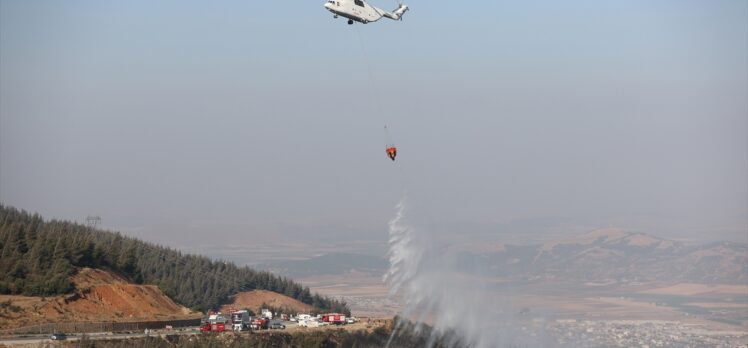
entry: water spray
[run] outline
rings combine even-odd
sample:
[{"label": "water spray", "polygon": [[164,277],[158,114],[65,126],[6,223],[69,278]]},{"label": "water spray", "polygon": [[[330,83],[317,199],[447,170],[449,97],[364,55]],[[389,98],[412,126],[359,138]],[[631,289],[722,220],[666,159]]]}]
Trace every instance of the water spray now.
[{"label": "water spray", "polygon": [[[486,278],[467,275],[460,271],[441,248],[434,248],[431,236],[411,225],[408,219],[407,199],[404,195],[397,205],[395,215],[389,222],[389,251],[388,255],[390,267],[384,278],[390,289],[390,296],[399,299],[403,306],[401,317],[414,323],[413,329],[415,334],[428,333],[427,347],[431,347],[438,343],[450,347],[471,347],[478,348],[491,347],[546,346],[528,338],[514,322],[513,313],[510,303],[495,291],[491,291]],[[402,322],[397,322],[387,345],[389,346],[402,327]],[[427,325],[433,329],[426,330]]]}]

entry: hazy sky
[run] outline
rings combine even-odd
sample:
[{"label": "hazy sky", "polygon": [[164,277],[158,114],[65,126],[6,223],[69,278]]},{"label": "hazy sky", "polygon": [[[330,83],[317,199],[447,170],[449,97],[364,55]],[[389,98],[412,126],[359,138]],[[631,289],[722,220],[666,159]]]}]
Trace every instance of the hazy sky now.
[{"label": "hazy sky", "polygon": [[[465,235],[517,229],[560,230],[614,226],[671,238],[748,241],[748,1],[501,1],[469,2],[412,0],[404,20],[349,26],[323,9],[323,1],[0,1],[0,6],[0,202],[47,216],[81,221],[88,214],[102,215],[104,226],[151,240],[168,241],[186,230],[215,239],[269,231],[279,237],[336,231],[363,238],[385,238],[387,223],[404,187],[435,224]],[[385,156],[383,126],[387,122],[400,151],[396,165]],[[372,3],[391,10],[396,2],[379,0]]]}]

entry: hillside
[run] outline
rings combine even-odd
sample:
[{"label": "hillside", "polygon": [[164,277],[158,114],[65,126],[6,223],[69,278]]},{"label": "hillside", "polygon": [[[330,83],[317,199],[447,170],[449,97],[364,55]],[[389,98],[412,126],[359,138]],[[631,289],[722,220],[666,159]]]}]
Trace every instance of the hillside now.
[{"label": "hillside", "polygon": [[71,278],[76,287],[72,294],[47,297],[39,297],[8,295],[0,295],[0,302],[10,301],[8,306],[15,306],[14,310],[0,312],[0,327],[9,328],[49,322],[120,321],[136,321],[178,319],[199,317],[200,313],[192,311],[175,303],[154,285],[135,285],[120,276],[106,271],[85,268]]},{"label": "hillside", "polygon": [[745,244],[724,242],[698,245],[663,239],[645,234],[612,229],[602,229],[566,239],[538,245],[506,245],[494,250],[483,250],[461,251],[457,259],[462,268],[467,271],[478,271],[502,277],[529,280],[537,279],[618,283],[619,284],[649,282],[745,284],[748,280],[748,248]]},{"label": "hillside", "polygon": [[227,313],[229,308],[240,309],[249,309],[258,314],[263,305],[265,308],[286,309],[284,312],[289,313],[309,313],[314,311],[314,307],[287,296],[269,291],[263,290],[252,290],[254,291],[242,292],[232,297],[232,303],[222,306],[221,310]]},{"label": "hillside", "polygon": [[260,289],[281,293],[318,308],[338,312],[349,312],[346,303],[314,294],[308,288],[286,278],[244,267],[239,267],[232,263],[212,260],[199,255],[184,255],[176,250],[148,243],[113,232],[92,229],[79,224],[58,220],[46,221],[40,216],[0,205],[0,294],[34,296],[53,296],[72,293],[75,287],[71,277],[82,267],[109,270],[126,278],[137,284],[153,284],[178,303],[190,308],[203,311],[216,308],[230,301],[230,296],[239,292]]}]

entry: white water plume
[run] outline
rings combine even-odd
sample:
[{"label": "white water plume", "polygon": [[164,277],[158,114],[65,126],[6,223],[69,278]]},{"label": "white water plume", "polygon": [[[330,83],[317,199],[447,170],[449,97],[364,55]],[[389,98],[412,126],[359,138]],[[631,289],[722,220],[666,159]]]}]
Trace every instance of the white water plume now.
[{"label": "white water plume", "polygon": [[[473,347],[477,348],[490,347],[545,346],[535,339],[528,339],[530,333],[521,331],[513,322],[513,314],[510,304],[502,302],[502,296],[495,291],[490,291],[486,278],[460,273],[442,248],[435,248],[428,232],[421,232],[408,223],[406,216],[406,200],[404,196],[396,207],[396,215],[389,223],[389,256],[390,268],[384,277],[390,289],[390,295],[399,299],[404,307],[400,316],[416,323],[416,332],[421,333],[425,323],[433,327],[427,343],[429,347],[439,342],[451,347]],[[398,334],[397,326],[393,336]]]}]

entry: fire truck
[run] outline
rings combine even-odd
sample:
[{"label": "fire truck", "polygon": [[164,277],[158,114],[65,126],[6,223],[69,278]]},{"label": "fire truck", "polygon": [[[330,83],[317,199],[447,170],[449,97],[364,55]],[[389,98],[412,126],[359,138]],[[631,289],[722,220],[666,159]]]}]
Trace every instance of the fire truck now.
[{"label": "fire truck", "polygon": [[268,329],[269,319],[260,317],[261,318],[257,318],[252,321],[250,327],[254,330]]},{"label": "fire truck", "polygon": [[230,313],[230,317],[219,312],[217,313],[211,314],[201,320],[200,330],[204,332],[221,332],[234,330],[235,331],[240,331],[250,329],[251,318],[249,315],[247,310],[232,310]]},{"label": "fire truck", "polygon": [[220,313],[212,314],[207,317],[202,319],[201,322],[200,331],[205,332],[221,332],[233,329],[231,328],[231,322],[229,318]]},{"label": "fire truck", "polygon": [[321,320],[328,323],[333,324],[339,325],[346,324],[346,317],[344,314],[336,313],[330,313],[322,316]]}]

